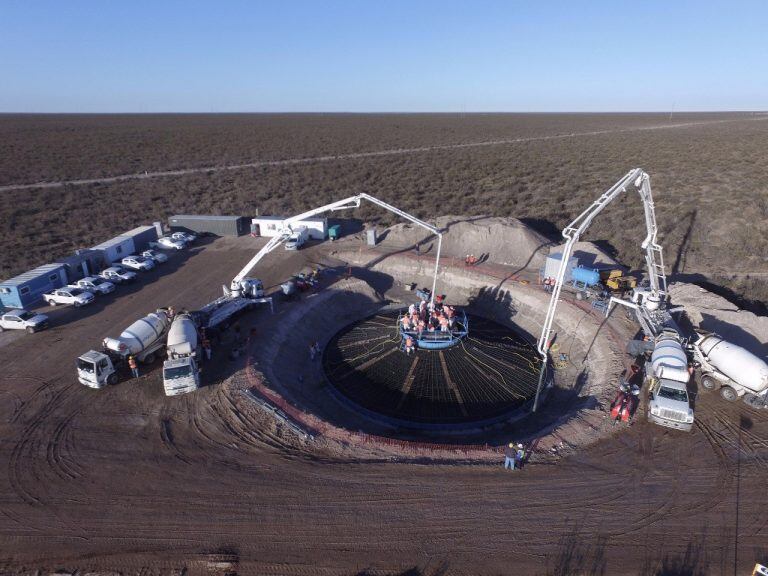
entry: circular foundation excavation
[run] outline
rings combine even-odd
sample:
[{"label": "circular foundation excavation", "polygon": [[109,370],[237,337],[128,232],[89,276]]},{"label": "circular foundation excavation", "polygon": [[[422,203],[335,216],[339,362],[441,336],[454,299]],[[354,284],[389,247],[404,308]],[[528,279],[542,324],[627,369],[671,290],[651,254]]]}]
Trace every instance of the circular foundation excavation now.
[{"label": "circular foundation excavation", "polygon": [[323,359],[324,372],[337,397],[357,410],[382,421],[419,427],[475,425],[507,417],[535,395],[539,375],[540,359],[535,348],[522,336],[510,328],[478,315],[467,313],[468,334],[452,346],[441,349],[418,348],[410,354],[405,353],[398,324],[399,310],[382,310],[376,314],[347,326],[334,335],[325,348]]}]

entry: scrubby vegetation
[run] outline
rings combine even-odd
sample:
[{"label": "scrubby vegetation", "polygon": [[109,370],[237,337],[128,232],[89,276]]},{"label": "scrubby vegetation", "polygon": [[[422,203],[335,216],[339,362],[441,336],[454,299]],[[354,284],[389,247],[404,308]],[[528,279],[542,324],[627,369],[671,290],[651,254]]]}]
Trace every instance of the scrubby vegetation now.
[{"label": "scrubby vegetation", "polygon": [[[167,116],[8,116],[0,118],[0,185],[286,158],[645,127],[682,122],[709,122],[704,124],[658,130],[630,130],[558,139],[536,140],[470,148],[445,149],[407,154],[256,168],[99,185],[4,192],[0,212],[0,276],[4,277],[101,241],[114,233],[176,213],[287,214],[364,190],[426,218],[444,214],[486,214],[522,218],[546,233],[554,234],[630,168],[640,166],[651,174],[668,270],[679,276],[715,285],[752,301],[768,301],[768,289],[761,273],[768,272],[768,160],[768,123],[762,115],[681,115],[671,119],[660,115],[291,115]],[[645,234],[642,207],[635,197],[627,196],[616,202],[594,224],[588,238],[604,240],[624,263],[642,265],[639,244]],[[358,215],[388,225],[390,216],[365,206]]]}]

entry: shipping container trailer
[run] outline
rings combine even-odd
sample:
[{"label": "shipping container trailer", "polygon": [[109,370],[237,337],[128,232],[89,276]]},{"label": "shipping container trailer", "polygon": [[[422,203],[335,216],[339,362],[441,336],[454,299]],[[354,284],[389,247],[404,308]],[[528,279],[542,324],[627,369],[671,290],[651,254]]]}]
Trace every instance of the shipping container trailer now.
[{"label": "shipping container trailer", "polygon": [[125,257],[135,253],[135,247],[133,238],[124,236],[119,236],[93,247],[92,249],[101,252],[103,256],[105,264],[111,264],[119,261]]},{"label": "shipping container trailer", "polygon": [[57,288],[65,286],[68,282],[65,266],[60,263],[53,263],[44,265],[21,274],[11,279],[0,282],[0,303],[7,308],[28,308],[42,300],[43,295]]},{"label": "shipping container trailer", "polygon": [[[277,235],[283,227],[284,218],[273,216],[256,217],[251,220],[251,232],[258,236],[271,237]],[[323,218],[310,218],[294,224],[294,229],[299,226],[306,226],[309,238],[317,240],[323,240],[327,237],[328,229],[327,219]]]},{"label": "shipping container trailer", "polygon": [[57,263],[64,265],[67,275],[68,283],[72,283],[85,277],[97,274],[105,267],[104,264],[103,252],[91,249],[83,249],[76,251],[73,255],[63,259],[57,260]]},{"label": "shipping container trailer", "polygon": [[149,243],[157,241],[159,237],[156,226],[151,225],[140,226],[120,235],[120,237],[127,237],[133,239],[134,249],[135,253],[140,253],[149,248]]},{"label": "shipping container trailer", "polygon": [[244,216],[193,215],[176,215],[169,218],[169,225],[173,231],[181,231],[197,233],[206,233],[218,236],[240,236],[250,233],[249,218]]}]

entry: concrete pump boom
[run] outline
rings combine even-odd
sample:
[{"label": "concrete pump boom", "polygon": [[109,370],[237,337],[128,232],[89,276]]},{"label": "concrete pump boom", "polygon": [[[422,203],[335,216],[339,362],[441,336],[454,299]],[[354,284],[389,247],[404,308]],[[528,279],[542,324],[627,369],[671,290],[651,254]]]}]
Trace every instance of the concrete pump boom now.
[{"label": "concrete pump boom", "polygon": [[438,236],[438,245],[433,280],[431,300],[434,301],[435,289],[442,243],[442,234],[439,229],[385,202],[365,193],[361,193],[302,213],[284,220],[280,232],[269,241],[242,269],[231,282],[230,290],[233,295],[239,295],[241,288],[241,283],[264,256],[272,251],[289,238],[293,232],[293,226],[311,217],[327,212],[360,207],[361,200],[365,200],[384,208],[406,219]]},{"label": "concrete pump boom", "polygon": [[666,297],[667,289],[661,247],[657,242],[657,228],[654,205],[649,176],[642,169],[636,168],[630,171],[570,223],[562,232],[566,242],[539,340],[537,348],[542,358],[541,371],[533,411],[537,409],[539,396],[547,364],[552,326],[567,267],[575,244],[594,219],[607,205],[632,185],[637,189],[643,203],[647,234],[641,245],[645,252],[650,284],[650,295],[643,304],[649,309],[657,309]]}]

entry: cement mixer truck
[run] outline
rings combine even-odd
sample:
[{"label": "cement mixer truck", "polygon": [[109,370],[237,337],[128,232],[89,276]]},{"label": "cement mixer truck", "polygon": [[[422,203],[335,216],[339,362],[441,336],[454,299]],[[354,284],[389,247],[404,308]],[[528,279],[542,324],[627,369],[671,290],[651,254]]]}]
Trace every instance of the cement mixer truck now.
[{"label": "cement mixer truck", "polygon": [[132,355],[138,363],[152,364],[165,343],[165,338],[170,327],[170,320],[167,310],[160,309],[141,318],[126,328],[118,338],[104,338],[102,351],[96,351],[92,350],[80,356],[76,362],[76,366],[79,382],[93,388],[101,388],[108,384],[116,384],[120,379],[119,373],[128,365],[128,357]]},{"label": "cement mixer truck", "polygon": [[646,363],[646,376],[649,382],[648,418],[652,422],[659,425],[689,432],[694,421],[694,412],[690,405],[687,389],[687,384],[690,379],[688,359],[677,330],[669,328],[662,331],[654,340],[654,346],[649,367]]},{"label": "cement mixer truck", "polygon": [[167,396],[179,395],[197,390],[200,384],[200,371],[197,364],[200,350],[198,328],[191,314],[181,313],[176,316],[168,333],[166,350],[168,358],[163,364],[163,379],[164,389]]},{"label": "cement mixer truck", "polygon": [[707,390],[719,390],[721,397],[727,401],[732,402],[742,397],[751,404],[765,407],[768,396],[768,364],[763,360],[742,347],[727,341],[714,334],[706,333],[700,335],[691,345],[696,366],[701,370],[701,387]]}]

